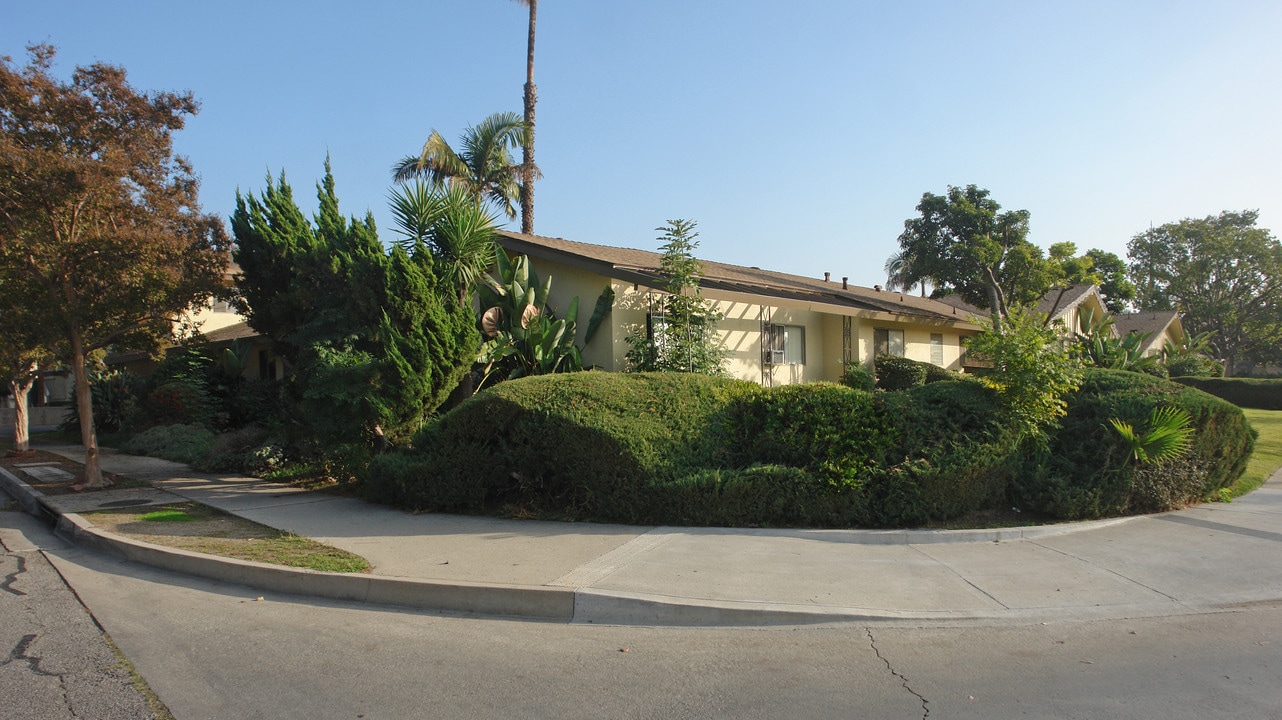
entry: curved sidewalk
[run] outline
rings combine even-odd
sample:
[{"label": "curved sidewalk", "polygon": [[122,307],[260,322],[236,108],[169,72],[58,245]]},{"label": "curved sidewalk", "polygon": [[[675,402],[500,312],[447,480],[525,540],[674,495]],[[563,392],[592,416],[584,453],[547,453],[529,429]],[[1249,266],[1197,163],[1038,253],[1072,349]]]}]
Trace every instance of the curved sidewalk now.
[{"label": "curved sidewalk", "polygon": [[[880,620],[918,622],[1037,622],[1168,615],[1215,611],[1251,603],[1282,601],[1282,472],[1257,492],[1228,504],[1205,505],[1183,511],[1120,520],[986,531],[848,531],[649,527],[509,520],[468,516],[407,513],[354,499],[301,490],[252,478],[195,474],[182,464],[103,452],[103,469],[150,481],[154,489],[25,499],[29,512],[40,502],[61,516],[60,531],[79,543],[164,568],[273,591],[432,609],[603,623],[706,625],[781,624]],[[266,525],[307,536],[366,557],[374,567],[370,574],[321,573],[199,555],[140,543],[95,529],[78,514],[103,504],[154,504],[191,499]],[[40,446],[75,459],[79,446]],[[0,481],[27,494],[11,476]]]}]

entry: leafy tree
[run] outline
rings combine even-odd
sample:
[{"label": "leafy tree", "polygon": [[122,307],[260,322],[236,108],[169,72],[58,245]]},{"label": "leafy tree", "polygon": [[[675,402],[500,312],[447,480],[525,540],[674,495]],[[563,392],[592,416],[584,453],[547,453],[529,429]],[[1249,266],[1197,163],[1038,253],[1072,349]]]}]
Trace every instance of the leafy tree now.
[{"label": "leafy tree", "polygon": [[1084,256],[1091,259],[1094,271],[1099,278],[1098,284],[1106,306],[1111,313],[1125,313],[1132,302],[1137,298],[1137,288],[1128,277],[1125,261],[1114,253],[1108,252],[1098,249],[1091,249]]},{"label": "leafy tree", "polygon": [[935,297],[955,292],[968,302],[991,311],[1000,323],[1012,305],[1031,303],[1045,293],[1054,278],[1053,266],[1044,258],[1042,250],[1027,240],[1029,213],[1025,210],[1000,212],[1001,206],[990,198],[988,190],[970,184],[964,188],[950,186],[945,196],[925,193],[917,207],[920,217],[907,220],[899,241],[902,255],[910,261],[914,278],[931,278],[936,284]]},{"label": "leafy tree", "polygon": [[534,55],[536,31],[537,0],[514,0],[529,9],[527,43],[526,81],[523,87],[523,102],[525,134],[522,140],[523,158],[521,169],[520,203],[521,207],[521,233],[533,234],[534,206],[534,180],[537,173],[537,169],[534,160],[535,112],[537,97],[537,89],[534,83]]},{"label": "leafy tree", "polygon": [[1136,288],[1126,277],[1125,262],[1115,254],[1094,248],[1081,256],[1076,256],[1076,244],[1069,242],[1055,244],[1050,248],[1049,259],[1053,266],[1053,284],[1093,284],[1099,286],[1106,307],[1113,313],[1125,312],[1130,302],[1135,298]]},{"label": "leafy tree", "polygon": [[1036,440],[1045,439],[1047,430],[1065,413],[1067,394],[1077,388],[1082,376],[1082,366],[1059,341],[1055,330],[1044,323],[1042,317],[1020,306],[1009,307],[1006,322],[997,322],[996,317],[981,320],[985,332],[968,340],[968,353],[992,363],[991,371],[980,376],[981,382],[997,391],[1005,416],[1020,436]]},{"label": "leafy tree", "polygon": [[650,331],[644,336],[632,336],[625,340],[632,346],[626,354],[630,370],[688,372],[716,375],[723,374],[724,351],[717,339],[715,325],[720,319],[711,302],[702,297],[699,286],[702,265],[692,254],[698,246],[695,220],[675,219],[656,229],[664,234],[657,239],[662,243],[663,255],[658,273],[660,286],[665,292],[655,313],[650,317]]},{"label": "leafy tree", "polygon": [[1256,227],[1258,211],[1231,212],[1227,211],[1214,216],[1165,224],[1134,236],[1128,245],[1131,275],[1138,287],[1138,304],[1143,311],[1178,309],[1183,315],[1183,327],[1191,334],[1209,333],[1208,348],[1231,375],[1242,362],[1264,362],[1282,360],[1282,245],[1267,229]]},{"label": "leafy tree", "polygon": [[225,234],[218,218],[201,213],[197,197],[198,181],[185,159],[173,153],[171,136],[199,106],[190,94],[140,93],[127,83],[124,69],[100,63],[76,69],[66,84],[49,74],[56,51],[48,45],[30,46],[31,64],[20,70],[5,56],[0,64],[0,277],[22,277],[32,293],[29,302],[44,304],[66,342],[66,354],[73,374],[82,441],[86,450],[85,479],[90,487],[107,485],[101,473],[86,358],[93,351],[115,343],[152,347],[170,332],[178,315],[208,300],[219,287],[227,262]]},{"label": "leafy tree", "polygon": [[[525,122],[517,113],[494,113],[476,126],[469,126],[461,137],[461,149],[456,152],[437,130],[432,130],[419,155],[405,157],[393,167],[393,177],[398,182],[405,182],[414,178],[424,178],[435,184],[458,184],[471,195],[475,203],[491,202],[510,219],[515,218],[523,166],[515,164],[510,149],[523,145],[527,134]],[[533,168],[534,177],[539,177],[537,168]]]},{"label": "leafy tree", "polygon": [[58,326],[48,318],[47,307],[41,303],[32,303],[30,299],[34,293],[23,285],[25,278],[19,276],[0,279],[5,291],[0,297],[0,375],[7,379],[9,390],[15,401],[14,416],[14,451],[22,452],[29,449],[29,425],[28,396],[42,369],[54,362],[61,339]]},{"label": "leafy tree", "polygon": [[325,177],[318,185],[320,207],[313,224],[302,216],[283,177],[274,187],[270,178],[262,199],[240,195],[231,221],[236,240],[235,257],[243,272],[237,281],[251,326],[276,340],[294,371],[293,382],[301,410],[319,439],[352,452],[364,434],[380,444],[383,435],[399,436],[413,430],[446,399],[470,366],[478,345],[470,308],[460,300],[452,284],[438,276],[438,260],[422,241],[385,251],[377,235],[372,217],[345,220],[339,212],[333,177],[327,160]]}]

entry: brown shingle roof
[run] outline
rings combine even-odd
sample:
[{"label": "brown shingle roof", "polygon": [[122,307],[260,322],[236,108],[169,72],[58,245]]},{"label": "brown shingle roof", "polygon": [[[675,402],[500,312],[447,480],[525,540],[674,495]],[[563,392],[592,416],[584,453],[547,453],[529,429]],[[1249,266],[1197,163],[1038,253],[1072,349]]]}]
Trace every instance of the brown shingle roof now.
[{"label": "brown shingle roof", "polygon": [[[917,316],[936,320],[969,323],[968,314],[951,306],[932,299],[852,285],[843,288],[840,282],[827,281],[765,270],[701,260],[703,266],[700,287],[770,297],[827,303],[859,309]],[[662,257],[659,253],[629,248],[620,248],[504,231],[500,231],[499,244],[512,251],[582,266],[607,276],[654,285]]]},{"label": "brown shingle roof", "polygon": [[1120,337],[1124,337],[1131,333],[1150,334],[1155,338],[1164,332],[1178,317],[1178,312],[1174,310],[1169,311],[1143,312],[1118,314],[1114,318],[1114,325]]},{"label": "brown shingle roof", "polygon": [[1046,316],[1050,320],[1056,319],[1081,303],[1093,293],[1098,294],[1097,286],[1090,284],[1075,284],[1060,288],[1052,288],[1040,299],[1036,307],[1036,313]]}]

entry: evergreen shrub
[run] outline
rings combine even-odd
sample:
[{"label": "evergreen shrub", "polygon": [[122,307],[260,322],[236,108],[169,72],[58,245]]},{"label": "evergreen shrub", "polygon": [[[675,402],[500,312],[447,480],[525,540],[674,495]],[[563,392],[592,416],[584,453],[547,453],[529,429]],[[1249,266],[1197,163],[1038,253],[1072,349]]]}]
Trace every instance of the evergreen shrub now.
[{"label": "evergreen shrub", "polygon": [[127,441],[121,449],[128,454],[152,456],[192,465],[208,453],[214,442],[214,432],[198,425],[174,424],[153,427],[140,433]]},{"label": "evergreen shrub", "polygon": [[[837,527],[915,524],[954,516],[1001,498],[1001,429],[995,425],[991,392],[978,384],[954,382],[921,387],[888,405],[883,396],[825,383],[766,388],[743,382],[677,373],[583,373],[512,380],[476,395],[416,436],[413,450],[376,456],[363,475],[364,491],[371,499],[416,509],[466,511],[513,506],[573,518],[646,524]],[[949,449],[969,449],[955,459],[946,456]],[[950,485],[950,472],[964,479]]]},{"label": "evergreen shrub", "polygon": [[1194,388],[1218,397],[1239,407],[1266,410],[1282,410],[1282,379],[1197,377],[1175,377],[1173,381]]},{"label": "evergreen shrub", "polygon": [[886,391],[900,391],[926,384],[927,370],[923,364],[903,357],[888,355],[878,355],[874,360],[874,365],[877,388]]},{"label": "evergreen shrub", "polygon": [[995,410],[996,392],[976,382],[959,380],[950,382],[938,382],[885,396],[885,413],[893,422],[899,441],[887,461],[886,482],[874,504],[882,512],[881,524],[896,526],[951,519],[973,511],[1001,506],[1013,469],[1014,436],[1010,428],[1003,426]]},{"label": "evergreen shrub", "polygon": [[872,392],[875,388],[875,375],[867,366],[860,362],[853,361],[844,363],[840,384],[858,390]]},{"label": "evergreen shrub", "polygon": [[[1199,391],[1142,374],[1123,371],[1088,369],[1079,390],[1068,397],[1067,414],[1041,447],[1026,449],[1023,464],[1011,488],[1017,505],[1065,519],[1080,519],[1166,510],[1196,502],[1233,483],[1244,470],[1254,445],[1255,434],[1239,408]],[[1192,448],[1184,458],[1159,465],[1138,464],[1131,460],[1117,433],[1107,424],[1112,417],[1140,427],[1155,407],[1176,406],[1190,413],[1195,431]]]},{"label": "evergreen shrub", "polygon": [[1170,378],[1191,377],[1210,378],[1223,376],[1224,370],[1221,364],[1209,358],[1196,354],[1189,354],[1169,359],[1166,364]]}]

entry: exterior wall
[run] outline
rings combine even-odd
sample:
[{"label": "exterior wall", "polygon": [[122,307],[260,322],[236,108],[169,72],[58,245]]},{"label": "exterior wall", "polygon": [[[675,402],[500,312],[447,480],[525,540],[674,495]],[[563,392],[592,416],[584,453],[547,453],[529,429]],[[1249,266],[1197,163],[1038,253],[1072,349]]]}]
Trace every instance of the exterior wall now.
[{"label": "exterior wall", "polygon": [[945,325],[935,325],[869,318],[856,318],[853,332],[857,333],[855,360],[871,368],[875,357],[875,330],[880,329],[903,330],[905,346],[904,357],[924,363],[931,363],[931,334],[941,334],[943,342],[943,368],[960,371],[962,367],[963,349],[961,344],[962,338],[975,335],[978,331],[967,331]]},{"label": "exterior wall", "polygon": [[233,325],[246,319],[235,312],[224,302],[216,301],[203,307],[197,312],[184,316],[183,320],[196,325],[202,333],[206,333]]},{"label": "exterior wall", "polygon": [[614,318],[608,315],[590,344],[584,346],[583,340],[598,297],[607,285],[615,288],[616,295],[615,311],[618,307],[619,283],[597,274],[560,264],[534,259],[531,264],[541,280],[545,282],[551,277],[548,304],[560,317],[564,314],[573,298],[578,297],[579,305],[576,342],[582,349],[584,367],[596,367],[607,370],[623,369],[616,366],[610,339]]},{"label": "exterior wall", "polygon": [[[936,333],[943,335],[944,368],[961,370],[961,338],[977,333],[946,324],[904,322],[896,316],[792,301],[767,299],[751,295],[705,290],[704,296],[714,301],[716,310],[724,315],[716,330],[727,356],[726,371],[732,377],[758,383],[763,382],[762,353],[762,322],[805,328],[805,363],[774,365],[769,380],[775,385],[839,380],[843,367],[843,312],[850,313],[852,328],[852,359],[871,365],[874,352],[874,330],[880,328],[904,330],[906,357],[930,363],[930,335]],[[626,371],[627,337],[646,333],[646,316],[664,292],[554,262],[535,258],[531,261],[541,278],[552,277],[549,302],[559,313],[564,311],[572,297],[579,296],[580,306],[577,342],[581,345],[595,301],[608,281],[615,294],[612,312],[589,345],[583,347],[584,365],[610,371]]]}]

